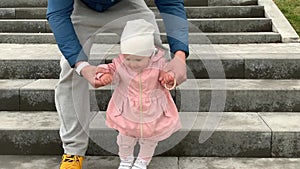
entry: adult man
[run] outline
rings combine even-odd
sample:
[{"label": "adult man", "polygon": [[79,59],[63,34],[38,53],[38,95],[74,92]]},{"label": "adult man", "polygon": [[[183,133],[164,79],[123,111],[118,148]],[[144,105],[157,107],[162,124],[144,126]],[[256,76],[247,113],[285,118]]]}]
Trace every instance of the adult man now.
[{"label": "adult man", "polygon": [[[60,79],[55,89],[55,97],[56,107],[61,120],[60,135],[63,143],[64,153],[60,168],[63,169],[71,167],[75,169],[81,169],[83,158],[87,149],[88,143],[89,112],[90,111],[88,83],[97,88],[104,85],[102,81],[95,80],[95,75],[101,70],[97,70],[96,66],[91,65],[87,62],[90,48],[84,46],[89,38],[99,29],[107,24],[112,23],[110,27],[112,31],[120,34],[127,20],[141,18],[146,20],[153,24],[157,27],[154,16],[143,0],[48,0],[47,18],[55,37],[60,50],[64,56],[61,60],[61,69]],[[184,82],[186,75],[185,60],[189,53],[188,46],[188,29],[184,7],[183,0],[155,0],[155,3],[163,17],[171,51],[175,56],[170,65],[176,65],[178,69],[175,76],[181,77]],[[160,39],[156,39],[156,45],[161,45]],[[73,76],[74,72],[82,76]]]}]

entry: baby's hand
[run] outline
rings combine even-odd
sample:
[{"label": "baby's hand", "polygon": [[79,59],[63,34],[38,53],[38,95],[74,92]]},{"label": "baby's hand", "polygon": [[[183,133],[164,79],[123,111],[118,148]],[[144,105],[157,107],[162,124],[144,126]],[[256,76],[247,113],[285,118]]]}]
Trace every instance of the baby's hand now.
[{"label": "baby's hand", "polygon": [[175,87],[176,83],[175,85],[176,82],[175,81],[174,74],[171,72],[162,72],[161,79],[160,81],[163,86],[168,89],[171,90]]},{"label": "baby's hand", "polygon": [[102,77],[97,78],[99,81],[100,79],[100,81],[103,86],[107,85],[111,83],[113,79],[112,75],[108,73],[105,73],[100,76]]}]

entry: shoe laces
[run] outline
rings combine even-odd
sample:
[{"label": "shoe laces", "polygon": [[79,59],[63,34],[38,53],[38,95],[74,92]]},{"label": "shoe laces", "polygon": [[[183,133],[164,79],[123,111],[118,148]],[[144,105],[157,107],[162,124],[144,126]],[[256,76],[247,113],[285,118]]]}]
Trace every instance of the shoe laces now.
[{"label": "shoe laces", "polygon": [[81,165],[80,157],[76,155],[65,155],[63,158],[62,163],[63,169],[81,169],[82,166]]}]

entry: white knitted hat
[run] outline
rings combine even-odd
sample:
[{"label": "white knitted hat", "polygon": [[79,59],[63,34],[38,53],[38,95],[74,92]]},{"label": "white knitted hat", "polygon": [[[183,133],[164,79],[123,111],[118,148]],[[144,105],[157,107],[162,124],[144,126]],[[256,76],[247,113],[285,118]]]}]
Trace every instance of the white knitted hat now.
[{"label": "white knitted hat", "polygon": [[121,54],[128,54],[141,56],[150,57],[153,53],[155,49],[154,40],[154,36],[155,28],[151,23],[147,22],[143,19],[139,19],[135,20],[132,20],[127,22],[121,36],[121,42],[120,46]]}]

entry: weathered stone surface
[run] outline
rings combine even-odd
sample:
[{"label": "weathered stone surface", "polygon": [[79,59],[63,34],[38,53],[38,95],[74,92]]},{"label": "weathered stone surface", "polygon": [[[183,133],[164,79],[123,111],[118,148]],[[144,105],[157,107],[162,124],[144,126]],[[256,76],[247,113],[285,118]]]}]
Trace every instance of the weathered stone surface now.
[{"label": "weathered stone surface", "polygon": [[179,168],[186,169],[221,169],[228,168],[232,169],[236,168],[241,169],[262,169],[260,168],[269,169],[283,169],[281,168],[290,169],[296,169],[300,164],[300,160],[295,158],[289,158],[291,159],[285,158],[220,158],[188,157],[180,157],[179,160]]},{"label": "weathered stone surface", "polygon": [[[220,79],[188,79],[186,82],[179,86],[177,88],[174,94],[175,101],[180,111],[231,111],[252,112],[250,111],[269,112],[276,112],[285,111],[287,112],[300,111],[299,80],[268,80],[228,79],[224,80]],[[54,101],[54,86],[57,82],[57,79],[41,79],[24,87],[20,88],[20,110],[55,110]],[[111,85],[94,90],[91,88],[90,98],[92,99],[91,104],[93,110],[105,110],[112,92]],[[11,82],[15,81],[10,79],[7,83]],[[3,91],[8,91],[4,87]]]},{"label": "weathered stone surface", "polygon": [[257,0],[208,0],[209,3],[207,3],[211,6],[232,6],[236,5],[240,6],[247,5],[257,5]]},{"label": "weathered stone surface", "polygon": [[[231,18],[225,19],[227,18],[205,19],[201,19],[188,19],[189,25],[189,31],[198,33],[203,32],[270,32],[272,29],[272,23],[270,19],[264,18]],[[34,20],[19,20],[21,19],[15,20],[1,20],[0,32],[12,32],[33,33],[50,33],[51,31],[49,27],[48,22],[44,19],[37,20],[35,17]],[[158,19],[157,21],[160,32],[165,32],[165,27],[163,23],[162,19]],[[24,10],[19,10],[17,14],[20,13],[23,17],[30,18],[30,11],[26,13]]]},{"label": "weathered stone surface", "polygon": [[60,71],[59,60],[51,60],[51,58],[48,60],[2,60],[0,63],[0,69],[4,71],[0,71],[0,77],[3,79],[45,79],[57,79],[59,76]]},{"label": "weathered stone surface", "polygon": [[[195,19],[190,19],[188,20],[189,24],[189,32],[192,33],[213,32],[271,32],[272,28],[272,23],[270,19],[264,18],[217,18],[211,19],[213,18],[206,19],[199,18]],[[158,19],[157,21],[160,32],[165,32],[165,27],[162,21],[162,19]]]},{"label": "weathered stone surface", "polygon": [[[229,158],[195,157],[154,157],[148,168],[151,169],[175,169],[179,168],[186,169],[224,169],[224,167],[230,168],[251,169],[262,169],[260,168],[269,169],[296,169],[300,164],[300,159],[296,158]],[[30,169],[34,168],[45,169],[58,169],[61,157],[62,156],[7,156],[2,155],[0,158],[0,165],[5,169],[15,169],[22,166],[22,169]],[[119,161],[118,157],[114,156],[87,156],[83,164],[83,168],[93,169],[97,169],[100,167],[106,169],[114,169],[118,167]]]},{"label": "weathered stone surface", "polygon": [[0,19],[14,19],[15,17],[15,9],[13,8],[0,8]]},{"label": "weathered stone surface", "polygon": [[[27,169],[37,168],[42,169],[55,169],[59,168],[59,165],[61,160],[61,156],[0,156],[1,160],[0,159],[0,164],[3,169],[14,169],[18,168]],[[84,161],[83,166],[83,168],[90,169],[99,169],[99,167],[105,169],[116,169],[118,166],[120,162],[119,157],[113,156],[87,156]],[[178,167],[178,158],[176,157],[154,157],[152,161],[148,167],[150,169],[174,169]]]},{"label": "weathered stone surface", "polygon": [[[211,111],[215,108],[219,111],[238,111],[247,112],[256,111],[265,112],[263,111],[272,112],[288,111],[286,112],[300,111],[299,83],[294,80],[280,80],[276,81],[272,80],[233,80],[211,79],[198,79],[194,80],[190,79],[188,82],[181,84],[176,90],[176,104],[180,107],[180,111]],[[194,100],[191,102],[187,102],[184,100]]]},{"label": "weathered stone surface", "polygon": [[56,44],[55,38],[54,37],[52,33],[0,33],[0,43],[6,43],[25,44]]},{"label": "weathered stone surface", "polygon": [[15,9],[16,11],[16,18],[19,19],[45,19],[46,17],[46,10],[48,9],[44,8],[17,8]]},{"label": "weathered stone surface", "polygon": [[38,155],[49,154],[47,155],[62,153],[61,143],[58,131],[59,123],[60,125],[58,115],[54,112],[1,112],[0,115],[1,119],[0,134],[1,135],[0,144],[4,145],[1,150],[0,154],[12,155],[21,154],[34,154]]},{"label": "weathered stone surface", "polygon": [[[244,75],[244,61],[242,58],[235,54],[227,54],[221,55],[210,53],[212,54],[201,54],[193,53],[193,50],[191,49],[190,55],[188,59],[187,60],[188,72],[187,70],[188,78],[191,79],[204,79],[202,78],[215,79],[234,78],[243,79]],[[216,68],[221,70],[221,72],[215,72]]]},{"label": "weathered stone surface", "polygon": [[[264,17],[264,10],[263,6],[216,6],[218,7],[212,6],[208,6],[204,7],[198,6],[197,8],[193,7],[187,7],[188,6],[185,7],[188,18],[243,18],[247,18],[254,17],[259,18]],[[0,18],[3,19],[8,19],[8,18],[12,19],[14,18],[19,19],[23,18],[24,19],[45,19],[46,17],[46,8],[37,7],[33,9],[29,8],[1,8],[0,11]],[[156,18],[161,18],[158,9],[155,7],[150,7],[150,8],[155,14]]]},{"label": "weathered stone surface", "polygon": [[[186,6],[206,6],[208,5],[208,1],[210,0],[184,0],[185,7]],[[148,6],[155,6],[155,5],[154,1],[150,0],[146,0],[148,1],[145,1]]]},{"label": "weathered stone surface", "polygon": [[300,57],[300,53],[291,54],[287,53],[281,53],[276,54],[252,54],[253,57],[245,55],[245,78],[256,79],[299,79],[300,77],[300,60],[296,59]]},{"label": "weathered stone surface", "polygon": [[[193,128],[185,138],[177,145],[169,151],[163,154],[165,155],[180,156],[184,155],[187,156],[221,156],[258,157],[263,157],[270,156],[271,137],[271,133],[269,129],[256,113],[245,113],[247,114],[239,113],[225,113],[217,115],[214,120],[219,116],[223,117],[219,123],[214,121],[216,123],[214,127],[213,124],[206,124],[211,122],[204,123],[208,116],[213,116],[214,112],[209,112],[212,114],[203,113],[199,113],[197,117],[196,123],[194,124]],[[208,132],[214,131],[211,136],[203,143],[199,143],[199,136],[203,131]]]},{"label": "weathered stone surface", "polygon": [[46,7],[47,5],[47,0],[25,0],[27,1],[21,0],[13,0],[15,1],[7,0],[2,0],[1,3],[0,7],[4,8],[5,6],[5,8],[10,7]]},{"label": "weathered stone surface", "polygon": [[[219,114],[222,118],[215,122],[215,126],[205,123],[206,119],[215,115],[210,113],[182,112],[180,114],[183,127],[180,131],[160,143],[156,150],[156,154],[170,155],[175,156],[196,156],[200,155],[215,156],[238,156],[242,157],[246,156],[251,157],[255,157],[270,156],[271,133],[269,129],[256,113],[227,113]],[[58,134],[59,124],[58,116],[56,112],[1,112],[0,117],[1,122],[0,125],[1,144],[5,147],[0,150],[0,154],[52,154],[61,154],[61,142]],[[89,148],[86,154],[95,155],[110,155],[117,154],[117,149],[116,140],[117,132],[105,126],[103,113],[92,112],[91,117],[92,122],[90,126],[90,139]],[[204,143],[199,143],[199,134],[204,131],[211,132],[212,136],[207,139]]]},{"label": "weathered stone surface", "polygon": [[39,79],[41,80],[36,80],[36,81],[25,86],[20,89],[20,110],[26,111],[33,110],[39,110],[43,111],[55,110],[54,95],[54,87],[57,82],[57,80],[47,80]]},{"label": "weathered stone surface", "polygon": [[299,122],[300,118],[300,114],[298,113],[294,113],[281,112],[277,113],[260,113],[260,115],[272,131],[272,156],[277,157],[300,157],[300,142],[299,144],[300,135],[299,130],[300,132],[300,124]]},{"label": "weathered stone surface", "polygon": [[[151,169],[175,169],[179,168],[186,169],[224,169],[224,167],[230,168],[251,169],[283,169],[281,168],[290,169],[296,169],[300,164],[300,159],[296,158],[229,158],[195,157],[154,157],[148,168]],[[0,165],[5,169],[15,169],[22,166],[22,169],[30,169],[34,168],[47,169],[57,169],[61,160],[61,156],[7,156],[2,155],[0,158]],[[114,156],[86,156],[85,160],[83,164],[83,168],[93,169],[97,169],[100,167],[106,169],[114,169],[118,167],[119,161],[118,157]]]},{"label": "weathered stone surface", "polygon": [[264,17],[264,11],[262,6],[228,6],[224,7],[220,6],[216,7],[211,6],[209,7],[200,7],[196,8],[190,7],[186,7],[186,11],[188,18],[244,18],[255,17],[259,18],[260,17]]},{"label": "weathered stone surface", "polygon": [[266,15],[266,17],[272,19],[273,23],[273,31],[275,32],[279,32],[281,35],[282,42],[289,43],[294,42],[299,43],[300,41],[299,35],[297,33],[290,23],[277,6],[273,0],[258,0],[258,4],[262,6],[264,6]]},{"label": "weathered stone surface", "polygon": [[46,21],[42,20],[1,20],[0,23],[1,24],[0,28],[0,32],[7,32],[5,33],[14,32],[31,33],[45,33],[46,28],[45,23],[46,25]]},{"label": "weathered stone surface", "polygon": [[17,111],[20,110],[20,93],[19,88],[26,85],[27,84],[33,82],[33,80],[13,80],[15,81],[7,80],[0,80],[0,104],[0,110],[13,110]]},{"label": "weathered stone surface", "polygon": [[[270,19],[265,18],[257,19],[259,18],[254,19],[250,18],[242,19],[232,19],[228,18],[228,19],[215,20],[214,22],[215,28],[214,27],[214,32],[270,32],[272,29],[272,23]],[[206,32],[205,29],[204,32]]]},{"label": "weathered stone surface", "polygon": [[[288,44],[280,45],[279,43],[277,48],[271,44],[258,45],[254,44],[240,45],[232,44],[230,45],[190,45],[190,55],[187,60],[188,72],[188,78],[210,78],[215,79],[221,78],[256,79],[298,79],[300,76],[300,68],[299,64],[300,56],[300,50],[297,50],[300,46],[292,44]],[[61,54],[56,45],[52,44],[28,45],[1,44],[0,48],[2,52],[0,55],[0,77],[3,79],[12,79],[17,78],[28,79],[32,78],[37,79],[42,78],[46,78],[50,79],[58,77],[60,69],[59,65],[59,61]],[[96,65],[103,61],[110,63],[111,59],[117,56],[119,51],[119,45],[115,45],[95,44],[93,48],[92,48],[91,63]],[[224,70],[225,76],[222,76],[215,73],[211,73],[211,69],[219,68]]]},{"label": "weathered stone surface", "polygon": [[[280,34],[271,32],[257,32],[231,33],[221,33],[217,32],[219,33],[201,33],[203,34],[195,33],[190,33],[190,37],[189,42],[191,44],[240,44],[259,43],[280,43],[281,39]],[[164,35],[162,39],[166,41]]]},{"label": "weathered stone surface", "polygon": [[[280,34],[271,32],[270,33],[265,33],[199,33],[190,33],[189,42],[191,44],[238,44],[259,43],[274,43],[281,42]],[[26,43],[41,44],[46,43],[55,44],[56,42],[52,34],[50,33],[0,33],[0,43],[7,43],[28,44]],[[102,44],[118,44],[120,39],[117,35],[113,34],[106,33],[106,34],[97,35],[94,42]],[[162,32],[161,37],[163,43],[167,43],[166,35]]]},{"label": "weathered stone surface", "polygon": [[[193,50],[194,53],[203,54],[209,54],[213,52],[213,53],[220,54],[249,54],[249,58],[251,56],[250,54],[279,54],[285,54],[283,53],[290,54],[295,54],[300,53],[300,43],[272,43],[268,44],[210,44],[206,45],[200,44],[191,44],[190,46]],[[252,55],[252,57],[256,57],[254,56]],[[277,56],[279,55],[275,55],[273,56]],[[280,58],[279,56],[278,59]]]}]

